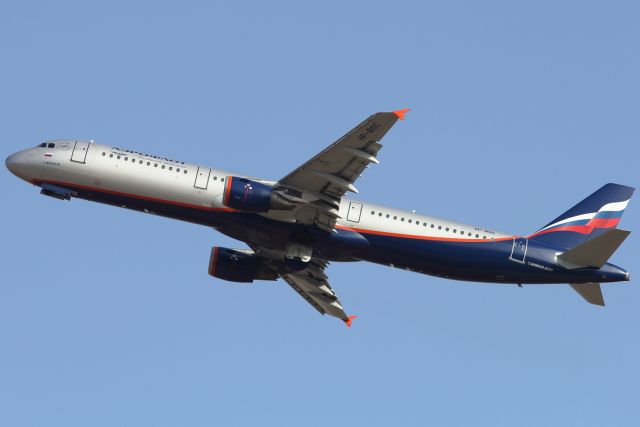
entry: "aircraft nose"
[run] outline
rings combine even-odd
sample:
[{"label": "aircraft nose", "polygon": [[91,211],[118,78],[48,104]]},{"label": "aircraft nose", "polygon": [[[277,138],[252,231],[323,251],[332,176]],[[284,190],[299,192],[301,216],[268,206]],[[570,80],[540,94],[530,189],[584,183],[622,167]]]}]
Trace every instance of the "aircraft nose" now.
[{"label": "aircraft nose", "polygon": [[13,174],[21,179],[28,180],[29,170],[29,155],[26,151],[21,151],[11,155],[5,160],[5,164],[8,170]]},{"label": "aircraft nose", "polygon": [[6,168],[10,171],[15,175],[17,174],[18,161],[17,156],[18,158],[18,153],[15,153],[9,156],[8,156],[5,162]]}]

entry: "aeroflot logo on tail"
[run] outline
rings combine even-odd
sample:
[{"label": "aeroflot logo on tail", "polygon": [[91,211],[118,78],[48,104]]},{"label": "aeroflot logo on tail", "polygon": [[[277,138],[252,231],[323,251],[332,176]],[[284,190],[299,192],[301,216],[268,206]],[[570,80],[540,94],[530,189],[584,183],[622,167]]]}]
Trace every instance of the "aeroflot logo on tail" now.
[{"label": "aeroflot logo on tail", "polygon": [[590,234],[594,228],[611,228],[616,227],[623,213],[628,204],[629,200],[610,203],[603,205],[597,212],[588,213],[579,215],[564,219],[541,229],[536,235],[556,231],[572,231],[584,234]]}]

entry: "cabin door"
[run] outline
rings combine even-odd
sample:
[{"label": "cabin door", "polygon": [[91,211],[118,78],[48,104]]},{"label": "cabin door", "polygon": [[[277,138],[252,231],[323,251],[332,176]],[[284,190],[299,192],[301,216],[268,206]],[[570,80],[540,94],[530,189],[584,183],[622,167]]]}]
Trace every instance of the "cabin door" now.
[{"label": "cabin door", "polygon": [[82,141],[76,141],[72,152],[71,161],[81,163],[85,163],[88,149],[90,143]]},{"label": "cabin door", "polygon": [[521,263],[524,263],[528,246],[528,240],[523,237],[517,237],[513,239],[513,244],[511,254],[509,258],[510,260]]}]

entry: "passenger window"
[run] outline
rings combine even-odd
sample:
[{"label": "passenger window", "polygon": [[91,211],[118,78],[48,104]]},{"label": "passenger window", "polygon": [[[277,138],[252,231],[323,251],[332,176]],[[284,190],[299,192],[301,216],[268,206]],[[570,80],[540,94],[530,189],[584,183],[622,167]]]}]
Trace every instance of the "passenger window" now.
[{"label": "passenger window", "polygon": [[453,229],[452,232],[455,233],[456,233],[456,229]]},{"label": "passenger window", "polygon": [[157,169],[158,165],[157,163],[156,163],[154,163],[154,167],[156,167]]},{"label": "passenger window", "polygon": [[386,214],[386,218],[390,218],[390,215],[388,214]]},{"label": "passenger window", "polygon": [[165,165],[162,165],[161,168],[164,169],[165,169]]},{"label": "passenger window", "polygon": [[397,216],[394,216],[393,219],[396,220],[397,220]]},{"label": "passenger window", "polygon": [[185,174],[187,174],[187,170],[185,168],[184,173]]},{"label": "passenger window", "polygon": [[127,161],[128,161],[128,157],[125,157],[124,160]]},{"label": "passenger window", "polygon": [[474,236],[477,238],[479,238],[479,235],[477,234]]},{"label": "passenger window", "polygon": [[431,224],[431,228],[434,228],[436,226],[433,224]]},{"label": "passenger window", "polygon": [[171,171],[174,169],[170,166],[169,169]]},{"label": "passenger window", "polygon": [[401,222],[404,222],[405,220],[405,219],[403,216],[401,219]]},{"label": "passenger window", "polygon": [[470,232],[469,231],[468,236],[471,236],[473,234]]},{"label": "passenger window", "polygon": [[113,154],[110,154],[109,157],[112,158],[113,158]]},{"label": "passenger window", "polygon": [[379,215],[377,216],[382,217],[382,213],[381,212],[377,214]]},{"label": "passenger window", "polygon": [[179,173],[180,172],[180,168],[178,168],[175,170]]},{"label": "passenger window", "polygon": [[445,231],[449,231],[449,228],[447,227],[446,226]]},{"label": "passenger window", "polygon": [[119,155],[118,154],[117,159],[121,159],[121,156]]},{"label": "passenger window", "polygon": [[408,219],[408,223],[412,223],[412,219]]},{"label": "passenger window", "polygon": [[148,167],[149,165],[150,167],[150,162],[149,161],[146,163]]},{"label": "passenger window", "polygon": [[224,182],[224,178],[221,178],[220,181],[223,182]]},{"label": "passenger window", "polygon": [[139,160],[139,164],[143,164],[143,160]]}]

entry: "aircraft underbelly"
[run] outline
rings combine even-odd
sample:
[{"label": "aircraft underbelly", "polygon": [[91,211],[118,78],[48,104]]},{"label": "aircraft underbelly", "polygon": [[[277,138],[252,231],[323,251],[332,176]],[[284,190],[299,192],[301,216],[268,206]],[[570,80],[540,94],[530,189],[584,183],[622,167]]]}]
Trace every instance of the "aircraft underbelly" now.
[{"label": "aircraft underbelly", "polygon": [[[540,268],[548,265],[535,262],[531,265],[514,262],[509,259],[512,248],[512,241],[483,241],[475,243],[460,243],[402,238],[363,234],[369,245],[342,243],[338,236],[322,232],[315,235],[316,242],[314,249],[325,259],[332,261],[347,261],[362,260],[436,276],[467,281],[517,283],[550,283],[563,282],[566,271],[551,271]],[[212,227],[225,234],[248,244],[280,249],[285,247],[291,234],[302,226],[272,220],[258,215],[233,212],[214,212],[143,199],[76,187],[74,190],[79,198]],[[533,247],[530,253],[538,259],[537,251]]]}]

